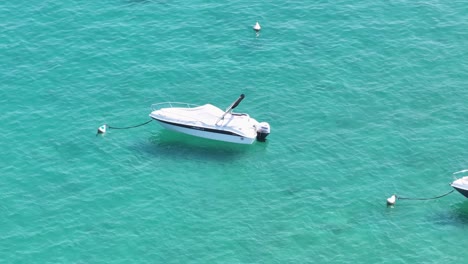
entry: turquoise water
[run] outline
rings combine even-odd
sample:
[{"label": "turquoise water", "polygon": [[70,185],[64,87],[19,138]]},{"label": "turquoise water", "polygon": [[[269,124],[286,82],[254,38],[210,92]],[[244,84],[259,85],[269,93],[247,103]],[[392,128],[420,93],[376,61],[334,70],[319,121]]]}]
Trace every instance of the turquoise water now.
[{"label": "turquoise water", "polygon": [[[214,1],[115,0],[111,1],[49,1],[32,4],[28,1],[6,1],[0,4],[0,111],[1,182],[0,187],[0,253],[2,262],[9,263],[447,263],[464,262],[468,228],[468,200],[457,193],[434,201],[400,201],[392,208],[385,207],[385,199],[394,194],[407,197],[433,197],[450,191],[453,172],[468,168],[468,143],[465,136],[468,91],[467,4],[459,1],[276,1],[269,3],[235,0],[225,3]],[[111,130],[103,136],[96,136],[96,128],[105,123],[115,127],[130,126],[147,121],[151,103],[170,101],[214,104],[224,109],[243,92],[247,96],[237,109],[271,125],[272,131],[267,142],[244,146],[195,138],[166,131],[155,123],[129,130]],[[258,37],[251,28],[258,19],[263,28]]]}]

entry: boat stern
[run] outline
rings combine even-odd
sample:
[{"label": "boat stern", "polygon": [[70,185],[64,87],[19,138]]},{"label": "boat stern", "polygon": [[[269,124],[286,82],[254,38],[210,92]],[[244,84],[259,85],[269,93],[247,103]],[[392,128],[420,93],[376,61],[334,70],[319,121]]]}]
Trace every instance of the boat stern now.
[{"label": "boat stern", "polygon": [[269,123],[265,122],[260,122],[259,124],[258,122],[257,133],[257,140],[261,142],[265,142],[266,141],[266,137],[270,134],[270,127]]}]

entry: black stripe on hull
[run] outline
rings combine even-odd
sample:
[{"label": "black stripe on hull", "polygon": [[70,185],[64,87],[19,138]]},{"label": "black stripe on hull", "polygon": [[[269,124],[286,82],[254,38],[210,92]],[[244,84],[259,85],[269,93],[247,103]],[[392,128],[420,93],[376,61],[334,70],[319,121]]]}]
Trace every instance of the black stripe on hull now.
[{"label": "black stripe on hull", "polygon": [[456,186],[452,186],[452,187],[467,198],[468,198],[468,190],[463,189],[455,187]]},{"label": "black stripe on hull", "polygon": [[201,127],[196,126],[192,126],[183,124],[175,123],[162,120],[151,117],[159,122],[160,122],[176,126],[185,128],[190,129],[196,130],[203,131],[220,134],[231,135],[231,136],[246,137],[229,131],[219,130]]}]

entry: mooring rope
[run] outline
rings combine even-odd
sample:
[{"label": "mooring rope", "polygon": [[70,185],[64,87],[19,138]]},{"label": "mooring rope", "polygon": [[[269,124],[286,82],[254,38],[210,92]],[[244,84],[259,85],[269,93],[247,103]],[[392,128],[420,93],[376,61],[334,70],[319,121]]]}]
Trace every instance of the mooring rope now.
[{"label": "mooring rope", "polygon": [[110,129],[129,129],[134,128],[145,125],[154,120],[152,119],[148,121],[141,124],[136,125],[134,126],[124,127],[120,127],[106,126]]},{"label": "mooring rope", "polygon": [[412,198],[396,196],[397,199],[402,200],[429,200],[441,198],[448,195],[449,194],[455,191],[453,190],[449,191],[449,192],[442,195],[440,195],[435,197],[427,198]]}]

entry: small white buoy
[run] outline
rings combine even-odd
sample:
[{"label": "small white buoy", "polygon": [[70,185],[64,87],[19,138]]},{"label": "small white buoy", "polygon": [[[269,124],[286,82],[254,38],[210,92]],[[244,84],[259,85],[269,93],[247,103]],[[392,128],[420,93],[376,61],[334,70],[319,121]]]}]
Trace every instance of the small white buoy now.
[{"label": "small white buoy", "polygon": [[99,127],[97,132],[98,134],[102,134],[106,133],[107,127],[107,125],[105,124]]},{"label": "small white buoy", "polygon": [[258,20],[255,25],[254,24],[253,29],[257,32],[261,30],[261,27],[259,23],[258,24]]},{"label": "small white buoy", "polygon": [[393,195],[387,199],[387,205],[394,205],[396,203],[396,199],[397,199],[396,195]]}]

